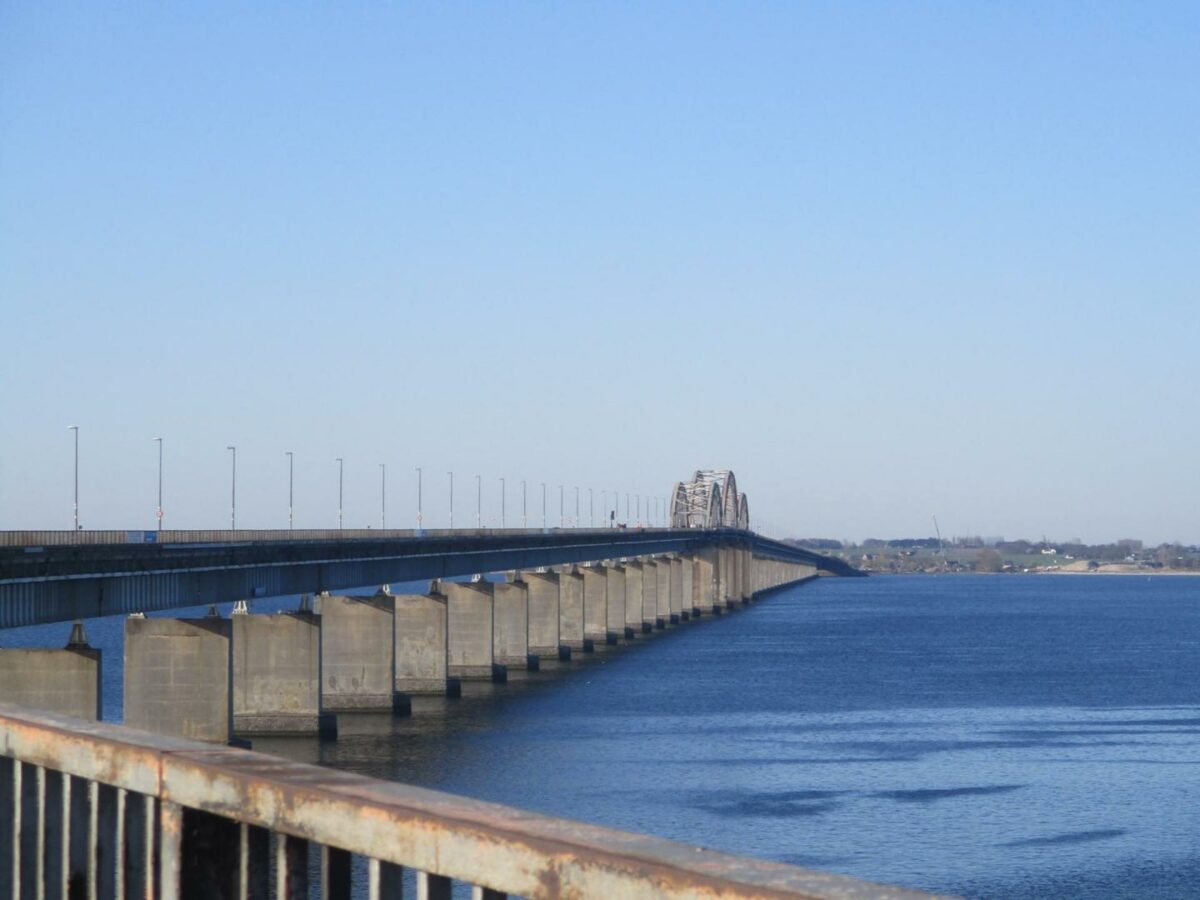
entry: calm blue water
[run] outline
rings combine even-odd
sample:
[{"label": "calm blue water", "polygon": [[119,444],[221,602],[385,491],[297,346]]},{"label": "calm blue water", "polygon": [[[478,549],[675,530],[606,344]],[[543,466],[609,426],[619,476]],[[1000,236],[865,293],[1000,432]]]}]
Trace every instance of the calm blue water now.
[{"label": "calm blue water", "polygon": [[[1200,897],[1200,578],[910,576],[847,580],[827,579],[776,595],[744,611],[496,687],[474,685],[460,701],[430,700],[419,705],[412,720],[342,716],[339,741],[322,746],[306,741],[254,742],[257,749],[623,828],[877,880],[978,897]],[[92,628],[95,644],[119,636],[119,619]]]}]

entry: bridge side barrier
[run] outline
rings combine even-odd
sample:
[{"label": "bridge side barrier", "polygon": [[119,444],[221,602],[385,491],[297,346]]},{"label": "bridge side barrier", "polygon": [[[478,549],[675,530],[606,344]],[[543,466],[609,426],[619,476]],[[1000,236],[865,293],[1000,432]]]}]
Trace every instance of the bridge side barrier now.
[{"label": "bridge side barrier", "polygon": [[[122,727],[0,705],[0,894],[7,896],[148,896],[174,900],[182,896],[308,897],[309,853],[319,854],[320,896],[340,899],[365,886],[372,900],[399,897],[404,869],[415,870],[419,896],[449,897],[452,880],[474,886],[474,896],[499,900],[509,893],[526,897],[723,898],[917,898],[923,894],[520,811],[512,808],[234,749],[157,736]],[[351,865],[355,856],[366,858],[366,867]],[[269,883],[274,858],[274,892]]]}]

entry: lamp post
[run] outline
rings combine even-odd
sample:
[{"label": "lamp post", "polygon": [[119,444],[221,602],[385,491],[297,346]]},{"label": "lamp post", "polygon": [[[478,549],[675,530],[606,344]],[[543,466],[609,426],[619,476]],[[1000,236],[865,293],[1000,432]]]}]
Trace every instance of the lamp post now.
[{"label": "lamp post", "polygon": [[565,526],[564,490],[563,485],[560,485],[560,528]]},{"label": "lamp post", "polygon": [[381,530],[386,530],[386,463],[380,463],[379,465],[381,472]]},{"label": "lamp post", "polygon": [[294,451],[284,451],[289,460],[289,478],[288,501],[288,515],[289,531],[293,530],[294,518],[293,519],[294,508],[293,502],[294,496],[293,492],[294,480]]},{"label": "lamp post", "polygon": [[527,530],[527,499],[526,482],[523,478],[522,483],[522,528]]},{"label": "lamp post", "polygon": [[626,496],[626,515],[625,517],[627,523],[630,517],[630,495],[627,491]]},{"label": "lamp post", "polygon": [[589,487],[589,527],[594,529],[594,489]]},{"label": "lamp post", "polygon": [[477,529],[481,529],[481,475],[477,474],[476,476],[477,484]]},{"label": "lamp post", "polygon": [[640,494],[635,494],[635,506],[636,516],[635,523],[640,526],[641,523],[641,511]]},{"label": "lamp post", "polygon": [[236,530],[236,447],[228,444],[227,448],[231,453],[231,531]]},{"label": "lamp post", "polygon": [[341,530],[343,526],[343,509],[344,459],[339,457],[335,459],[339,466],[338,489],[338,530]]},{"label": "lamp post", "polygon": [[602,489],[602,503],[603,513],[606,520],[608,518],[607,497],[607,491]]},{"label": "lamp post", "polygon": [[67,427],[74,432],[74,531],[79,532],[79,510],[78,487],[79,482],[78,473],[79,445],[78,441],[79,429],[78,425],[73,425]]},{"label": "lamp post", "polygon": [[502,499],[501,508],[501,517],[500,519],[501,529],[504,529],[506,525],[506,491],[505,478],[501,477],[500,479]]},{"label": "lamp post", "polygon": [[453,521],[454,504],[453,501],[453,472],[451,471],[447,473],[449,477],[449,528],[452,530],[454,526]]},{"label": "lamp post", "polygon": [[542,520],[542,527],[545,531],[547,524],[546,482],[541,483],[542,491],[542,513],[543,511]]},{"label": "lamp post", "polygon": [[162,495],[163,473],[163,437],[157,437],[153,439],[158,445],[158,499],[156,511],[157,526],[157,530],[161,531],[162,527],[163,513],[163,500]]},{"label": "lamp post", "polygon": [[422,467],[415,467],[418,478],[418,492],[417,515],[417,531],[421,530],[423,518],[422,514],[423,492],[423,476]]},{"label": "lamp post", "polygon": [[579,527],[580,519],[580,489],[576,485],[574,489],[575,493],[575,516],[574,523],[575,527]]}]

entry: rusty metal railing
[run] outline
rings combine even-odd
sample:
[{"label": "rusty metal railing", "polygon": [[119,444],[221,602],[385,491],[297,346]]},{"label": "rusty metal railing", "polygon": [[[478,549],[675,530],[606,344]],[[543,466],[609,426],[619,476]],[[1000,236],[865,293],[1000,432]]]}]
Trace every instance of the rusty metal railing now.
[{"label": "rusty metal railing", "polygon": [[311,888],[326,898],[399,898],[406,881],[421,899],[450,898],[455,884],[470,886],[472,898],[498,900],[509,894],[534,898],[900,898],[926,895],[525,812],[520,810],[240,750],[162,737],[131,729],[0,705],[0,897],[295,898],[308,897]]}]

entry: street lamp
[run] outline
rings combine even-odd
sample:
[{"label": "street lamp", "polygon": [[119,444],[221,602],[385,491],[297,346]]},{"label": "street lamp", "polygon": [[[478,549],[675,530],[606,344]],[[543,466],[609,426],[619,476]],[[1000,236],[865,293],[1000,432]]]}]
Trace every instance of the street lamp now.
[{"label": "street lamp", "polygon": [[542,491],[542,509],[543,513],[542,520],[543,518],[542,527],[544,531],[547,526],[547,516],[546,509],[547,511],[546,496],[546,483],[541,483]]},{"label": "street lamp", "polygon": [[574,489],[575,493],[575,516],[574,523],[575,527],[579,527],[580,519],[580,489],[576,485]]},{"label": "street lamp", "polygon": [[594,529],[594,489],[589,487],[589,527]]},{"label": "street lamp", "polygon": [[636,516],[635,523],[640,526],[641,523],[641,511],[640,494],[635,494],[635,504]]},{"label": "street lamp", "polygon": [[481,475],[477,474],[476,476],[477,482],[477,529],[481,529]]},{"label": "street lamp", "polygon": [[78,445],[79,426],[73,425],[67,427],[74,432],[74,529],[77,533],[80,527],[79,524],[78,475],[79,443]]},{"label": "street lamp", "polygon": [[523,478],[522,483],[522,525],[523,529],[527,529],[527,499],[526,482]]},{"label": "street lamp", "polygon": [[500,480],[502,497],[500,525],[503,530],[506,524],[506,493],[505,478],[501,476]]},{"label": "street lamp", "polygon": [[418,493],[417,516],[417,530],[421,530],[423,518],[422,514],[423,484],[423,475],[422,468],[418,466],[415,469],[418,476]]},{"label": "street lamp", "polygon": [[451,471],[447,473],[449,477],[449,528],[452,530],[454,526],[453,521],[454,506],[453,499],[453,472]]},{"label": "street lamp", "polygon": [[335,459],[339,466],[338,491],[338,530],[341,530],[343,525],[343,489],[344,459],[339,457]]},{"label": "street lamp", "polygon": [[379,466],[381,470],[381,530],[386,530],[386,463],[380,463]]},{"label": "street lamp", "polygon": [[228,444],[227,448],[231,453],[231,531],[236,530],[236,447]]},{"label": "street lamp", "polygon": [[293,502],[294,496],[293,490],[294,482],[294,451],[284,451],[289,460],[288,518],[289,526],[289,531],[293,530],[294,518],[293,519],[294,508]]},{"label": "street lamp", "polygon": [[560,528],[564,526],[565,524],[564,490],[563,485],[560,485]]},{"label": "street lamp", "polygon": [[158,443],[158,500],[156,512],[157,526],[157,530],[161,531],[163,516],[162,489],[163,440],[162,436],[152,439]]}]

